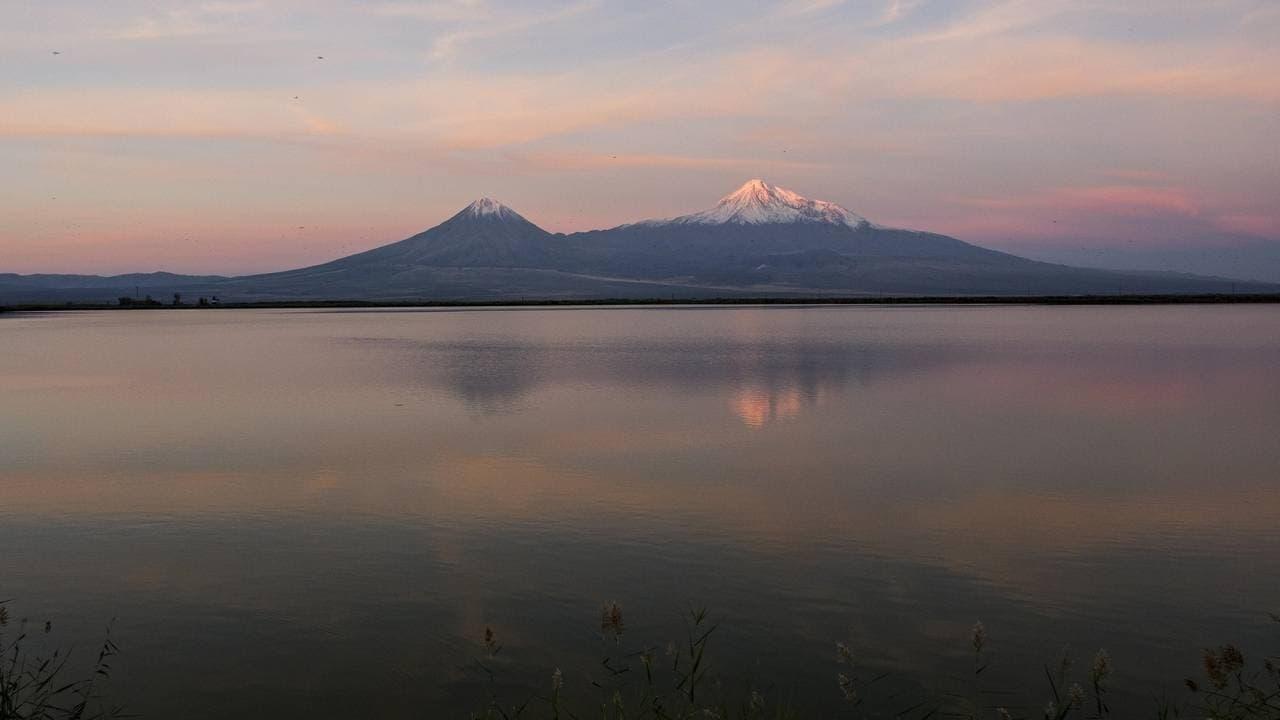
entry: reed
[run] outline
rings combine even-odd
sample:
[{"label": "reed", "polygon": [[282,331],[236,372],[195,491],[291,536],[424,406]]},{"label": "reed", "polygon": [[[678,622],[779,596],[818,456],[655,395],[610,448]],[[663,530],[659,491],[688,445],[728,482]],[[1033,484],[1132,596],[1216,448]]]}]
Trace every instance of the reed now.
[{"label": "reed", "polygon": [[82,674],[73,674],[70,664],[72,654],[56,648],[46,654],[32,646],[41,645],[54,634],[52,621],[32,624],[28,619],[12,620],[9,601],[0,601],[0,720],[103,720],[122,716],[122,708],[108,704],[102,693],[102,685],[110,678],[111,662],[118,652],[118,648],[111,638],[109,626],[92,667]]},{"label": "reed", "polygon": [[[523,718],[626,720],[692,720],[696,718],[756,720],[826,717],[979,720],[1101,720],[1115,717],[1109,700],[1115,671],[1109,651],[1100,648],[1082,673],[1068,651],[1053,664],[1045,664],[1043,688],[1007,688],[988,683],[991,640],[983,622],[974,624],[969,639],[973,659],[940,688],[909,697],[885,690],[888,673],[872,674],[860,666],[854,646],[847,642],[835,642],[832,698],[843,707],[837,715],[816,709],[832,705],[819,697],[807,702],[752,686],[735,695],[711,674],[710,644],[717,628],[704,609],[691,611],[685,620],[684,640],[661,649],[650,645],[626,650],[622,608],[616,603],[608,603],[601,613],[602,676],[570,686],[558,667],[548,673],[545,692],[531,692],[517,702],[500,701],[496,673],[487,665],[483,666],[490,682],[483,710],[471,714],[472,720],[512,720]],[[1203,680],[1185,679],[1190,695],[1180,701],[1156,697],[1147,716],[1159,720],[1182,717],[1221,720],[1280,720],[1280,657],[1263,657],[1260,668],[1247,662],[1239,648],[1228,645],[1204,651]],[[486,628],[486,646],[494,647],[492,631]]]},{"label": "reed", "polygon": [[[918,691],[913,696],[886,689],[888,673],[872,673],[860,665],[858,651],[850,642],[834,642],[830,698],[802,698],[784,694],[771,684],[734,684],[731,690],[712,669],[712,642],[718,628],[705,609],[691,610],[684,618],[681,639],[664,645],[629,645],[622,605],[612,601],[603,607],[600,617],[601,658],[597,674],[570,682],[558,667],[549,669],[543,680],[518,685],[543,689],[517,692],[499,678],[502,639],[488,626],[482,638],[483,653],[473,663],[487,681],[481,709],[470,714],[473,720],[514,720],[518,718],[563,720],[786,720],[823,717],[980,720],[1101,720],[1115,717],[1109,701],[1114,675],[1113,659],[1105,649],[1097,651],[1082,674],[1068,652],[1045,668],[1042,688],[1001,688],[990,681],[992,639],[984,623],[974,623],[968,642],[973,655],[939,689]],[[0,601],[0,720],[101,720],[123,717],[122,708],[107,702],[103,691],[118,649],[108,630],[91,667],[77,673],[68,653],[56,649],[44,654],[37,649],[52,644],[53,623],[11,619],[9,601]],[[1165,697],[1155,699],[1147,716],[1161,720],[1186,717],[1219,720],[1280,720],[1280,656],[1267,656],[1252,664],[1235,645],[1205,649],[1199,679],[1186,678],[1187,696],[1178,702]],[[840,705],[836,715],[816,708]]]}]

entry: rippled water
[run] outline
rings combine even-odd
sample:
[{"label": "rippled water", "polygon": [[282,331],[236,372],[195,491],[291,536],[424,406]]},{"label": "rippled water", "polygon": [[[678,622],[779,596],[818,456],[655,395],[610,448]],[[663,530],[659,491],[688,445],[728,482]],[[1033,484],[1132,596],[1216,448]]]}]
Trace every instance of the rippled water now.
[{"label": "rippled water", "polygon": [[1280,638],[1264,614],[1280,606],[1280,315],[1272,307],[840,307],[121,312],[0,316],[0,598],[14,597],[13,613],[55,618],[58,636],[87,652],[109,619],[123,651],[113,689],[131,710],[152,718],[423,717],[481,708],[489,684],[474,664],[486,625],[500,635],[499,688],[514,698],[563,667],[566,687],[581,694],[600,671],[599,607],[615,599],[625,610],[624,646],[666,645],[691,605],[706,605],[721,623],[711,649],[715,672],[827,713],[837,702],[833,642],[848,640],[864,669],[921,696],[971,667],[968,629],[980,618],[991,633],[992,683],[1032,688],[1027,704],[1047,698],[1042,668],[1070,644],[1082,673],[1098,646],[1114,656],[1118,708],[1147,708],[1152,692],[1177,692],[1182,678],[1197,671],[1200,647],[1230,641],[1275,652]]}]

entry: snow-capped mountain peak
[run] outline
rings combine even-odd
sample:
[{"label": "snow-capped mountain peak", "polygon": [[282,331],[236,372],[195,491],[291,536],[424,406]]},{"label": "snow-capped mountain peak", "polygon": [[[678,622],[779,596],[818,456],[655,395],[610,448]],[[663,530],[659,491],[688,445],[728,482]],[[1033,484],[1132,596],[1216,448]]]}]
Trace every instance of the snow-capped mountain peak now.
[{"label": "snow-capped mountain peak", "polygon": [[463,210],[467,215],[476,217],[483,216],[500,216],[508,214],[516,214],[511,209],[499,202],[488,197],[481,197],[470,204]]},{"label": "snow-capped mountain peak", "polygon": [[648,221],[644,224],[748,224],[753,225],[779,223],[810,222],[837,224],[855,228],[869,224],[866,219],[834,203],[806,198],[793,191],[770,184],[761,179],[752,179],[719,201],[716,206],[708,210],[667,220]]}]

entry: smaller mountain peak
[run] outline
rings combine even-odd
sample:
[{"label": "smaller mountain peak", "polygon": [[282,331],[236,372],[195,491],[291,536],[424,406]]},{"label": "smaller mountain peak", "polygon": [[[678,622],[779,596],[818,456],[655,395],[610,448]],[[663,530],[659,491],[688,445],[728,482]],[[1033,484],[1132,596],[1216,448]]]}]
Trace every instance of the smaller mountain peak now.
[{"label": "smaller mountain peak", "polygon": [[501,203],[489,197],[483,197],[471,203],[465,210],[469,214],[474,216],[489,215],[500,215],[505,212],[512,212],[510,209]]}]

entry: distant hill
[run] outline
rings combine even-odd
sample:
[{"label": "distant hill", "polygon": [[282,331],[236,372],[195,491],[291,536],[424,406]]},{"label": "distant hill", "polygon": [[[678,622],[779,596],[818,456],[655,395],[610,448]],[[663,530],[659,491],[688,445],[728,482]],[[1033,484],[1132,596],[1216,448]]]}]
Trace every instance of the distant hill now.
[{"label": "distant hill", "polygon": [[0,273],[0,286],[67,289],[102,288],[142,288],[171,287],[176,283],[215,283],[227,280],[226,276],[201,276],[183,275],[165,272],[154,272],[150,273],[135,273],[112,276],[66,274],[38,274],[22,275],[10,273]]},{"label": "distant hill", "polygon": [[239,277],[184,276],[161,273],[107,277],[56,275],[0,275],[0,302],[112,300],[123,291],[149,292],[160,298],[172,293],[218,295],[225,301],[332,299],[371,300],[466,300],[685,297],[874,295],[1018,295],[1183,294],[1280,291],[1280,285],[1167,272],[1110,271],[1039,262],[973,245],[945,235],[879,226],[834,203],[809,199],[759,180],[751,180],[704,212],[567,235],[548,233],[503,204],[487,198],[478,200],[441,224],[407,239],[323,264],[281,272]]},{"label": "distant hill", "polygon": [[1201,243],[1141,244],[1105,245],[1093,243],[1081,246],[1037,244],[1034,249],[1035,259],[1071,265],[1124,271],[1139,268],[1214,275],[1247,281],[1280,283],[1280,240],[1259,238],[1227,233],[1207,236]]},{"label": "distant hill", "polygon": [[183,275],[165,272],[153,272],[105,276],[69,274],[40,274],[22,275],[10,273],[0,273],[0,304],[81,302],[88,303],[114,302],[120,296],[152,296],[159,300],[169,300],[174,292],[192,294],[198,291],[206,291],[216,295],[220,286],[231,278],[223,276],[203,276]]}]

